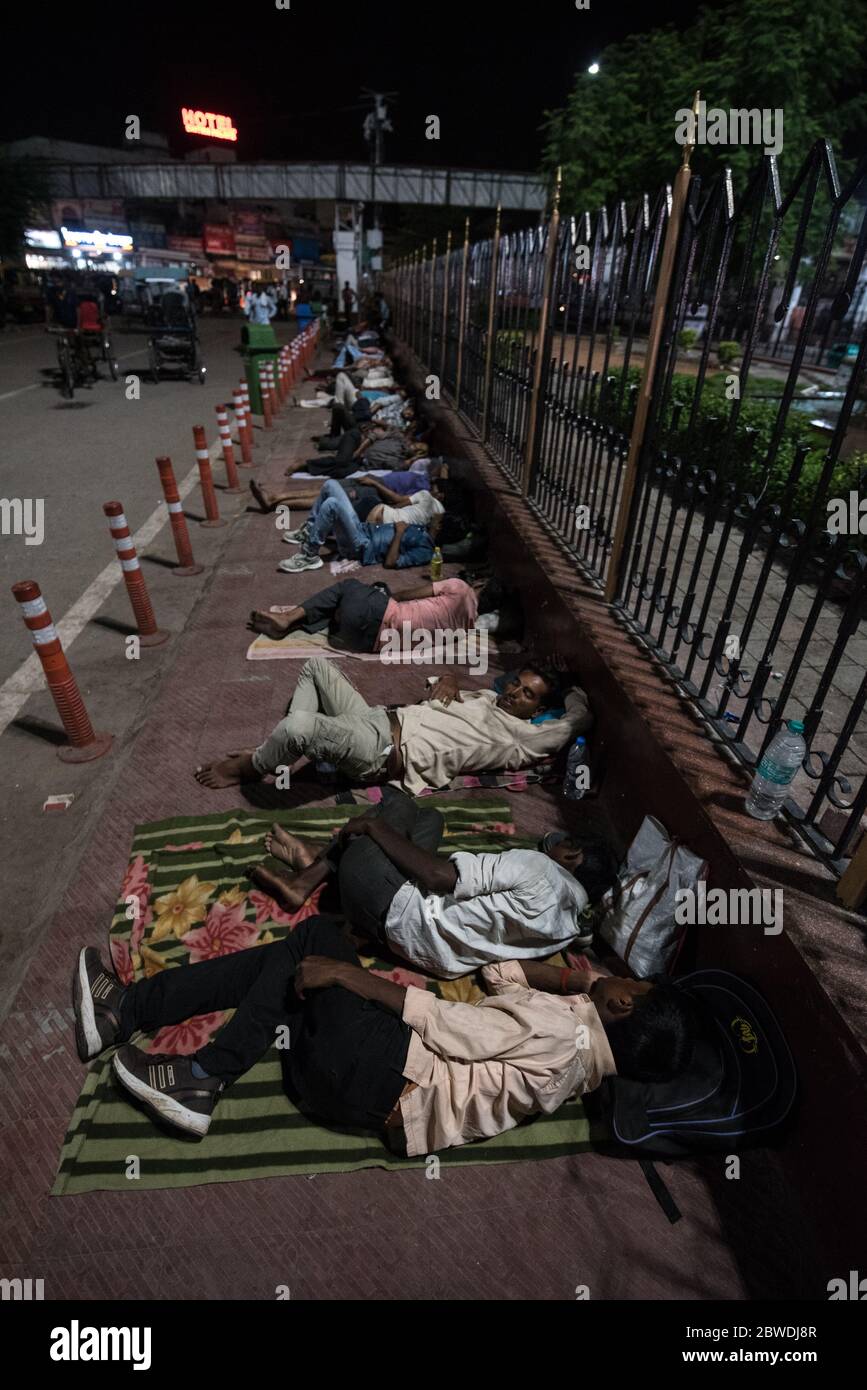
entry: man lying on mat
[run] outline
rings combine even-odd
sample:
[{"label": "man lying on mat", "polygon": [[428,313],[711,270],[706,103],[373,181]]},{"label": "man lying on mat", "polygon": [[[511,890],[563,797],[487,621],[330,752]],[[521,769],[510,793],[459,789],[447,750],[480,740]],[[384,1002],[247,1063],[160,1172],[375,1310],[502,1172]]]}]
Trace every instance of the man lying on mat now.
[{"label": "man lying on mat", "polygon": [[456,632],[473,628],[480,608],[477,593],[492,586],[479,582],[473,587],[457,577],[433,582],[426,580],[393,594],[383,582],[367,584],[353,578],[348,578],[329,586],[281,615],[254,609],[247,624],[248,630],[278,641],[297,628],[309,634],[328,630],[331,646],[357,653],[383,652],[383,643],[390,633],[401,639],[406,623],[410,632],[444,630]]},{"label": "man lying on mat", "polygon": [[[120,1085],[157,1120],[184,1134],[203,1138],[224,1089],[250,1069],[276,1042],[287,1094],[302,1112],[327,1125],[376,1132],[395,1153],[415,1157],[510,1130],[534,1113],[551,1113],[569,1098],[595,1089],[606,1074],[618,1073],[643,1081],[667,1080],[688,1064],[695,1030],[687,1002],[672,985],[610,977],[533,962],[505,961],[482,971],[489,995],[476,1005],[440,1000],[429,990],[398,985],[364,970],[339,923],[315,916],[301,923],[286,939],[200,963],[169,969],[126,988],[102,963],[95,948],[82,949],[74,979],[77,1046],[84,1062],[114,1046],[113,1070]],[[136,1030],[151,1032],[197,1015],[230,1008],[236,1012],[209,1044],[191,1056],[148,1053],[127,1041]]]},{"label": "man lying on mat", "polygon": [[[576,686],[562,696],[559,673],[551,667],[526,662],[499,697],[494,691],[462,691],[453,671],[441,678],[421,703],[393,708],[370,706],[328,658],[313,658],[302,667],[288,713],[264,743],[251,752],[233,754],[195,770],[199,783],[214,790],[261,778],[303,757],[332,764],[342,775],[360,782],[393,781],[413,794],[446,786],[458,773],[521,769],[555,752],[592,724],[587,698]],[[530,722],[564,704],[562,717]]]},{"label": "man lying on mat", "polygon": [[275,825],[265,841],[268,852],[281,863],[277,874],[260,864],[250,871],[256,884],[294,913],[318,886],[335,878],[343,916],[365,935],[427,973],[455,979],[487,964],[545,957],[569,946],[586,946],[593,939],[587,914],[617,882],[617,864],[609,848],[595,836],[576,841],[555,833],[545,838],[542,850],[511,849],[498,853],[456,853],[445,859],[438,854],[443,828],[443,817],[430,804],[422,807],[400,790],[386,786],[380,807],[349,822],[324,850],[308,844]]}]

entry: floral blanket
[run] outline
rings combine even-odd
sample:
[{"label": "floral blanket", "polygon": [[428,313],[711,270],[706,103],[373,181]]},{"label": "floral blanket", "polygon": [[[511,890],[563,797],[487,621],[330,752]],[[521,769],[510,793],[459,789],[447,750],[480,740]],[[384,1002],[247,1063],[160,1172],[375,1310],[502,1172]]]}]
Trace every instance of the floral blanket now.
[{"label": "floral blanket", "polygon": [[[325,842],[349,817],[363,813],[363,806],[341,805],[265,814],[240,810],[137,826],[130,858],[109,932],[111,957],[118,973],[126,983],[181,964],[197,962],[279,940],[317,910],[321,889],[296,913],[287,913],[248,880],[248,867],[266,859],[263,836],[275,820],[305,839]],[[375,1137],[363,1138],[323,1129],[294,1110],[283,1091],[279,1059],[273,1051],[230,1088],[221,1102],[207,1137],[195,1145],[158,1129],[115,1085],[109,1056],[92,1064],[66,1136],[53,1193],[59,1195],[96,1190],[135,1190],[296,1173],[349,1170],[369,1166],[402,1167],[412,1161],[393,1158]],[[448,1162],[504,1161],[569,1153],[587,1144],[589,1132],[580,1101],[487,1143],[448,1152]],[[443,851],[493,852],[525,843],[515,839],[510,808],[505,800],[479,797],[462,800],[446,797],[437,803],[445,819]],[[204,1045],[231,1015],[227,1012],[200,1016],[135,1041],[151,1050],[190,1054]],[[442,982],[372,957],[361,960],[372,971],[403,985],[435,990],[441,997],[471,1002],[482,996],[474,978]],[[131,1184],[127,1159],[132,1154],[139,1158],[138,1180]]]}]

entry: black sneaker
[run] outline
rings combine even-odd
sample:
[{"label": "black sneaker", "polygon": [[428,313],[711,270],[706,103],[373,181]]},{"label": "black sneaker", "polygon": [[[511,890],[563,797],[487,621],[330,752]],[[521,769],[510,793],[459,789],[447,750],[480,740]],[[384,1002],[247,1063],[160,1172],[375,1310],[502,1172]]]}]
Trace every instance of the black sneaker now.
[{"label": "black sneaker", "polygon": [[87,1062],[115,1043],[120,1031],[121,1021],[120,1014],[121,1002],[125,989],[119,978],[104,965],[98,951],[91,947],[84,947],[80,952],[73,980],[73,999],[75,1014],[75,1039],[80,1060]]},{"label": "black sneaker", "polygon": [[198,1078],[193,1073],[191,1056],[147,1053],[134,1046],[127,1044],[119,1049],[113,1059],[113,1067],[119,1083],[143,1104],[156,1120],[198,1138],[204,1137],[210,1125],[211,1117],[224,1083],[215,1077]]}]

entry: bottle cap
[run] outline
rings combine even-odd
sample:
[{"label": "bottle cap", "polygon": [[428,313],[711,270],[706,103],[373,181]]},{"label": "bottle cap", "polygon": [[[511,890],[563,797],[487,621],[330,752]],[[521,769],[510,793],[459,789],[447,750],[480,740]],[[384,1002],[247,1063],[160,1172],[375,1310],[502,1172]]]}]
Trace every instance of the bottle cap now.
[{"label": "bottle cap", "polygon": [[804,722],[797,720],[790,720],[787,724],[788,729],[792,732],[799,733],[803,733],[805,728]]},{"label": "bottle cap", "polygon": [[575,746],[581,746],[583,747],[586,743],[586,739],[582,736],[577,736],[575,740]]}]

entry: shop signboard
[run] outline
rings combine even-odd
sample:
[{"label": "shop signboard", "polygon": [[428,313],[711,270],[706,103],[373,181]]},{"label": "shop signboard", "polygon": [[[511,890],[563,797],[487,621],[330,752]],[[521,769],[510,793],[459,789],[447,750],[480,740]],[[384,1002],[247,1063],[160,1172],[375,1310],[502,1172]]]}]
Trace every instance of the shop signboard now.
[{"label": "shop signboard", "polygon": [[203,250],[203,243],[202,238],[169,235],[166,239],[166,245],[168,249],[184,253],[193,256],[201,257]]},{"label": "shop signboard", "polygon": [[234,256],[236,252],[235,239],[233,229],[229,226],[218,224],[205,224],[203,231],[204,249],[208,254],[228,256]]}]

